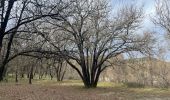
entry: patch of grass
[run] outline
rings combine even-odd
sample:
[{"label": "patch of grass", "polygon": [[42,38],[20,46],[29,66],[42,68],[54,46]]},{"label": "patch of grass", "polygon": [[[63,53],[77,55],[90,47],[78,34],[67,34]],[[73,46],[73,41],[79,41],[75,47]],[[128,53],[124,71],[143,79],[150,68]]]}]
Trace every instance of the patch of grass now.
[{"label": "patch of grass", "polygon": [[115,85],[113,83],[109,82],[99,82],[98,85],[100,87],[113,87]]},{"label": "patch of grass", "polygon": [[83,86],[83,84],[81,80],[66,80],[62,81],[52,80],[45,79],[43,80],[39,80],[34,83],[34,84],[47,85],[56,86],[54,85],[68,86]]}]

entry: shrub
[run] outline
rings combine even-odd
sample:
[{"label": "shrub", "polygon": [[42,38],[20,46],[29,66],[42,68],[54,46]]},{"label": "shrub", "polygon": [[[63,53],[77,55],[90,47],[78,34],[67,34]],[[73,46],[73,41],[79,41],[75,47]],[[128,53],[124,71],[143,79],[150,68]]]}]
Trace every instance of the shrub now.
[{"label": "shrub", "polygon": [[144,88],[146,86],[144,84],[133,82],[128,82],[124,83],[127,87],[134,88]]}]

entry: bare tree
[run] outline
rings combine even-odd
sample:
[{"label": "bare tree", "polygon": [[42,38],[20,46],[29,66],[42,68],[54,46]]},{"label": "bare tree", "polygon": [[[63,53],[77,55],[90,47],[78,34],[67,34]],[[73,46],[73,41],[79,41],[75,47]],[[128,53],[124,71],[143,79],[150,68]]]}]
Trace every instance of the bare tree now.
[{"label": "bare tree", "polygon": [[168,88],[166,87],[168,87],[170,83],[169,76],[169,71],[170,69],[167,62],[166,61],[166,53],[167,53],[166,49],[160,46],[158,46],[158,51],[156,56],[157,56],[160,61],[156,63],[158,64],[156,65],[160,68],[158,69],[160,70],[156,71],[156,75],[157,75],[159,79],[159,83],[158,81],[160,87]]},{"label": "bare tree", "polygon": [[[56,31],[53,31],[53,35],[45,37],[48,42],[57,50],[61,52],[60,53],[71,67],[76,70],[83,81],[85,87],[89,88],[96,87],[99,79],[100,74],[110,65],[108,60],[119,55],[119,54],[128,52],[135,51],[145,52],[149,50],[148,46],[151,41],[151,36],[148,34],[138,35],[134,33],[139,29],[143,16],[143,12],[141,9],[134,6],[126,6],[115,13],[115,16],[112,17],[110,12],[111,10],[108,4],[108,1],[99,0],[93,1],[95,0],[76,0],[72,5],[71,4],[72,8],[68,10],[70,16],[66,18],[61,17],[61,21],[57,22],[55,17],[52,17],[53,20],[47,20]],[[60,41],[65,41],[64,47],[65,50],[60,51],[59,47],[55,45],[56,41],[54,37],[56,33],[60,36]],[[41,32],[42,34],[47,35],[46,32]],[[64,34],[64,36],[61,36],[58,34]]]},{"label": "bare tree", "polygon": [[169,8],[170,1],[168,0],[156,0],[156,7],[155,5],[156,11],[156,15],[152,20],[154,24],[159,26],[163,28],[163,30],[164,28],[167,34],[168,35],[165,35],[169,37],[170,35],[170,23],[169,25],[170,17],[170,6]]},{"label": "bare tree", "polygon": [[56,73],[57,81],[63,81],[64,76],[66,72],[67,63],[63,60],[65,59],[58,58],[56,62],[55,60],[55,63],[53,65]]},{"label": "bare tree", "polygon": [[[156,0],[156,7],[155,5],[156,11],[156,15],[153,19],[153,23],[158,26],[164,29],[165,33],[166,31],[165,38],[169,40],[170,38],[170,22],[169,24],[170,20],[170,1],[168,0]],[[157,72],[158,76],[161,77],[162,81],[161,80],[162,84],[162,85],[167,86],[169,85],[169,82],[167,78],[168,74],[168,68],[166,64],[162,62],[161,61],[160,68],[159,72]],[[158,47],[158,51],[159,50],[157,55],[159,59],[164,60],[165,60],[165,52],[166,52],[163,48],[165,47]]]},{"label": "bare tree", "polygon": [[[17,35],[15,34],[20,33],[20,34],[27,31],[23,30],[25,26],[24,25],[29,23],[40,19],[43,18],[51,16],[55,16],[55,17],[60,15],[61,16],[63,14],[60,14],[62,10],[66,8],[68,5],[69,0],[68,1],[56,0],[48,0],[50,1],[44,0],[1,0],[0,3],[0,81],[3,80],[3,76],[5,73],[5,65],[9,62],[11,51],[11,47],[13,40],[13,39],[20,38],[15,36]],[[28,30],[27,32],[29,33]],[[54,11],[55,9],[55,13]],[[14,58],[13,56],[12,58]]]}]

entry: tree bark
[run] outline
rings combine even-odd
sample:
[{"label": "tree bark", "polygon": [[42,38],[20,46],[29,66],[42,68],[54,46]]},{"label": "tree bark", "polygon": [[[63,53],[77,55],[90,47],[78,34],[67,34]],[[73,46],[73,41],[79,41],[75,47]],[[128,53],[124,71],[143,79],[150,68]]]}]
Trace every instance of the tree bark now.
[{"label": "tree bark", "polygon": [[8,63],[8,59],[10,54],[12,42],[15,34],[17,33],[15,32],[12,34],[11,34],[8,44],[7,49],[4,60],[2,60],[2,63],[0,67],[0,81],[2,81],[4,76],[5,76],[5,71],[6,73],[5,68],[6,64]]},{"label": "tree bark", "polygon": [[2,53],[1,55],[2,51],[2,44],[3,36],[1,30],[0,31],[0,80],[3,80],[3,73],[4,67],[2,63],[3,58],[2,57]]},{"label": "tree bark", "polygon": [[2,81],[4,77],[3,78],[4,72],[5,67],[3,65],[1,66],[0,67],[0,81]]},{"label": "tree bark", "polygon": [[[2,57],[1,51],[2,52],[2,39],[4,38],[0,35],[0,57]],[[1,62],[1,58],[0,58],[0,62]],[[1,34],[1,33],[0,33]]]}]

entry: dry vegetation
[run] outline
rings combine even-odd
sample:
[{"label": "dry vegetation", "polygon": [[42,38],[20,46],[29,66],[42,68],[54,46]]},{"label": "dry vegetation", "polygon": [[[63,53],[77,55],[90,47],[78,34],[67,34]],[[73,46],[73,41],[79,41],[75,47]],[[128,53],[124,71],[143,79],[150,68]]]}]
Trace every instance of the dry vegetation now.
[{"label": "dry vegetation", "polygon": [[0,86],[0,100],[169,100],[170,96],[170,90],[168,89],[148,88],[129,88],[122,84],[123,85],[118,84],[120,85],[109,83],[99,83],[99,88],[86,89],[82,87],[82,82],[78,81],[67,81],[61,82],[49,81],[45,80],[43,81],[37,81],[33,83],[35,84],[29,85],[24,83],[20,84],[8,83],[1,83]]}]

